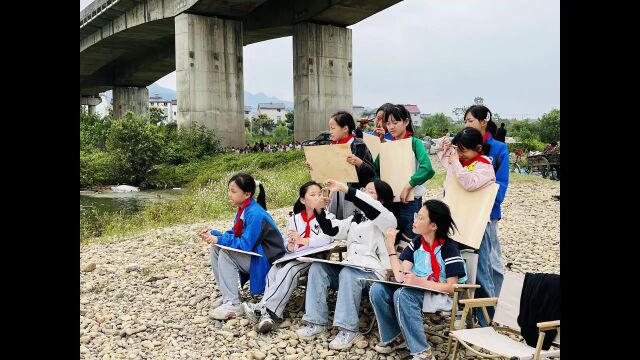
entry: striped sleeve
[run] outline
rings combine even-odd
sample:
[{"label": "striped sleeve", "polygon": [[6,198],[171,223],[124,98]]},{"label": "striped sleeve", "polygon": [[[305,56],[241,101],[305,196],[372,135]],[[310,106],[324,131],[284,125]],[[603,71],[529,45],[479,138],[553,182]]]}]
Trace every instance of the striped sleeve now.
[{"label": "striped sleeve", "polygon": [[410,242],[403,250],[399,257],[399,260],[404,261],[408,261],[412,263],[414,263],[414,259],[413,255],[416,248],[420,246],[420,241],[418,236],[414,241]]},{"label": "striped sleeve", "polygon": [[455,277],[462,278],[466,276],[464,261],[455,242],[449,240],[445,242],[442,248],[442,258],[444,262],[445,266],[445,278]]}]

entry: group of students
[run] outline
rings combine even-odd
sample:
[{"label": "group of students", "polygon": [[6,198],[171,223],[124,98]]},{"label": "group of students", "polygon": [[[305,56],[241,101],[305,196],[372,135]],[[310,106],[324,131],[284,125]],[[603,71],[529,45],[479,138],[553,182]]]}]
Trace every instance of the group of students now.
[{"label": "group of students", "polygon": [[[332,325],[340,330],[328,347],[336,350],[347,349],[364,337],[359,331],[359,310],[363,291],[368,291],[378,324],[380,341],[375,347],[376,351],[387,354],[405,346],[416,359],[434,359],[424,331],[421,313],[451,309],[453,284],[466,282],[466,266],[459,252],[463,246],[449,237],[457,229],[448,206],[437,199],[421,200],[426,192],[425,183],[435,174],[422,141],[415,137],[408,111],[402,105],[384,104],[376,112],[376,129],[372,132],[384,142],[411,138],[415,161],[415,170],[400,194],[400,201],[395,203],[392,187],[379,178],[379,158],[373,159],[365,143],[354,135],[355,123],[349,112],[337,112],[328,121],[333,144],[349,144],[352,152],[346,161],[356,167],[359,182],[346,184],[330,179],[321,184],[311,181],[302,185],[283,236],[266,209],[264,187],[246,173],[235,174],[228,182],[229,202],[238,209],[232,229],[225,232],[209,229],[200,230],[199,235],[209,243],[257,253],[260,257],[211,246],[211,265],[221,296],[214,304],[210,316],[224,321],[243,313],[263,332],[271,331],[283,318],[284,309],[303,274],[307,274],[304,325],[296,331],[299,337],[309,339],[327,331],[329,313],[328,302],[329,287],[338,290]],[[478,297],[494,297],[499,295],[504,271],[496,225],[501,216],[500,208],[508,183],[508,158],[506,145],[493,139],[486,129],[491,122],[491,112],[485,106],[474,105],[465,112],[465,128],[452,138],[444,137],[437,141],[437,157],[446,170],[444,192],[453,180],[470,192],[497,182],[500,186],[480,247],[477,273]],[[347,248],[344,262],[359,266],[355,267],[319,262],[303,262],[295,259],[272,264],[286,254],[327,245],[334,241],[346,239]],[[250,294],[263,296],[258,303],[241,302],[238,286],[238,275],[241,285],[250,279]],[[391,270],[396,281],[438,290],[434,292],[370,281],[385,279],[386,270]],[[396,250],[400,242],[407,242],[399,255]],[[414,193],[414,200],[407,199],[411,189]],[[330,195],[322,194],[325,188],[330,189]]]}]

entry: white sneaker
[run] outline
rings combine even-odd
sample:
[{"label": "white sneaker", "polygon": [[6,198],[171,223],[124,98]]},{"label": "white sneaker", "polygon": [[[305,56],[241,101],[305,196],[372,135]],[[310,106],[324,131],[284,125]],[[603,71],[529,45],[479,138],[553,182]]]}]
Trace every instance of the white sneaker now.
[{"label": "white sneaker", "polygon": [[210,314],[213,319],[222,320],[226,320],[235,317],[240,314],[241,308],[241,304],[234,305],[229,301],[214,309]]},{"label": "white sneaker", "polygon": [[303,327],[297,330],[297,334],[300,338],[305,339],[310,339],[314,337],[319,334],[324,333],[327,329],[327,327],[325,326],[310,323]]},{"label": "white sneaker", "polygon": [[253,303],[243,302],[241,306],[242,308],[242,313],[244,313],[248,320],[249,320],[253,323],[256,323],[262,314],[262,307],[258,305],[260,304],[258,303]]},{"label": "white sneaker", "polygon": [[262,314],[258,323],[258,331],[262,333],[266,333],[271,331],[274,327],[275,324],[269,313],[265,310]]},{"label": "white sneaker", "polygon": [[360,332],[355,332],[343,330],[340,330],[336,336],[329,344],[329,349],[336,350],[341,350],[350,348],[354,343],[365,338]]},{"label": "white sneaker", "polygon": [[433,355],[432,350],[431,348],[428,349],[420,353],[413,356],[412,360],[436,360],[435,356]]},{"label": "white sneaker", "polygon": [[212,302],[211,307],[211,309],[209,313],[209,318],[214,319],[216,319],[213,314],[216,309],[222,305],[223,301],[222,297],[220,297],[218,298]]},{"label": "white sneaker", "polygon": [[220,297],[213,301],[210,307],[214,309],[222,305],[223,301],[222,296],[220,296]]}]

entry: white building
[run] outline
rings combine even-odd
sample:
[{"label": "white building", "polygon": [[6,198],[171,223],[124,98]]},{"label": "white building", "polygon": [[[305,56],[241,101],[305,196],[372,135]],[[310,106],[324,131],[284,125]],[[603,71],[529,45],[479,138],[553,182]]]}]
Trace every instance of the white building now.
[{"label": "white building", "polygon": [[166,116],[166,123],[170,123],[176,121],[177,117],[177,100],[170,100],[164,99],[157,94],[153,94],[155,95],[149,97],[149,107],[156,107],[161,109]]},{"label": "white building", "polygon": [[244,106],[244,119],[246,120],[250,120],[251,118],[251,113],[252,107],[250,106]]},{"label": "white building", "polygon": [[420,116],[420,111],[417,105],[413,104],[402,104],[407,110],[410,114],[411,115],[412,123],[414,127],[422,125],[421,124],[422,120]]},{"label": "white building", "polygon": [[286,118],[285,114],[287,112],[283,103],[258,103],[258,115],[264,114],[269,118],[277,122],[285,122]]}]

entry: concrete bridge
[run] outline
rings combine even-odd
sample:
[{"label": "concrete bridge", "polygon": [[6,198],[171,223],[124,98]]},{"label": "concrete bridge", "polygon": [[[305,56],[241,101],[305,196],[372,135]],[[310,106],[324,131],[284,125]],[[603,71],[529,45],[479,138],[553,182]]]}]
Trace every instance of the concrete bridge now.
[{"label": "concrete bridge", "polygon": [[175,70],[177,82],[178,126],[187,126],[195,122],[214,130],[225,146],[244,146],[243,93],[243,45],[286,36],[293,36],[294,127],[296,140],[306,139],[327,128],[326,121],[332,112],[352,108],[352,30],[346,28],[402,0],[96,0],[80,12],[80,102],[92,111],[100,101],[98,93],[112,89],[114,117],[122,117],[129,109],[141,115],[148,112],[148,93],[147,86]]}]

